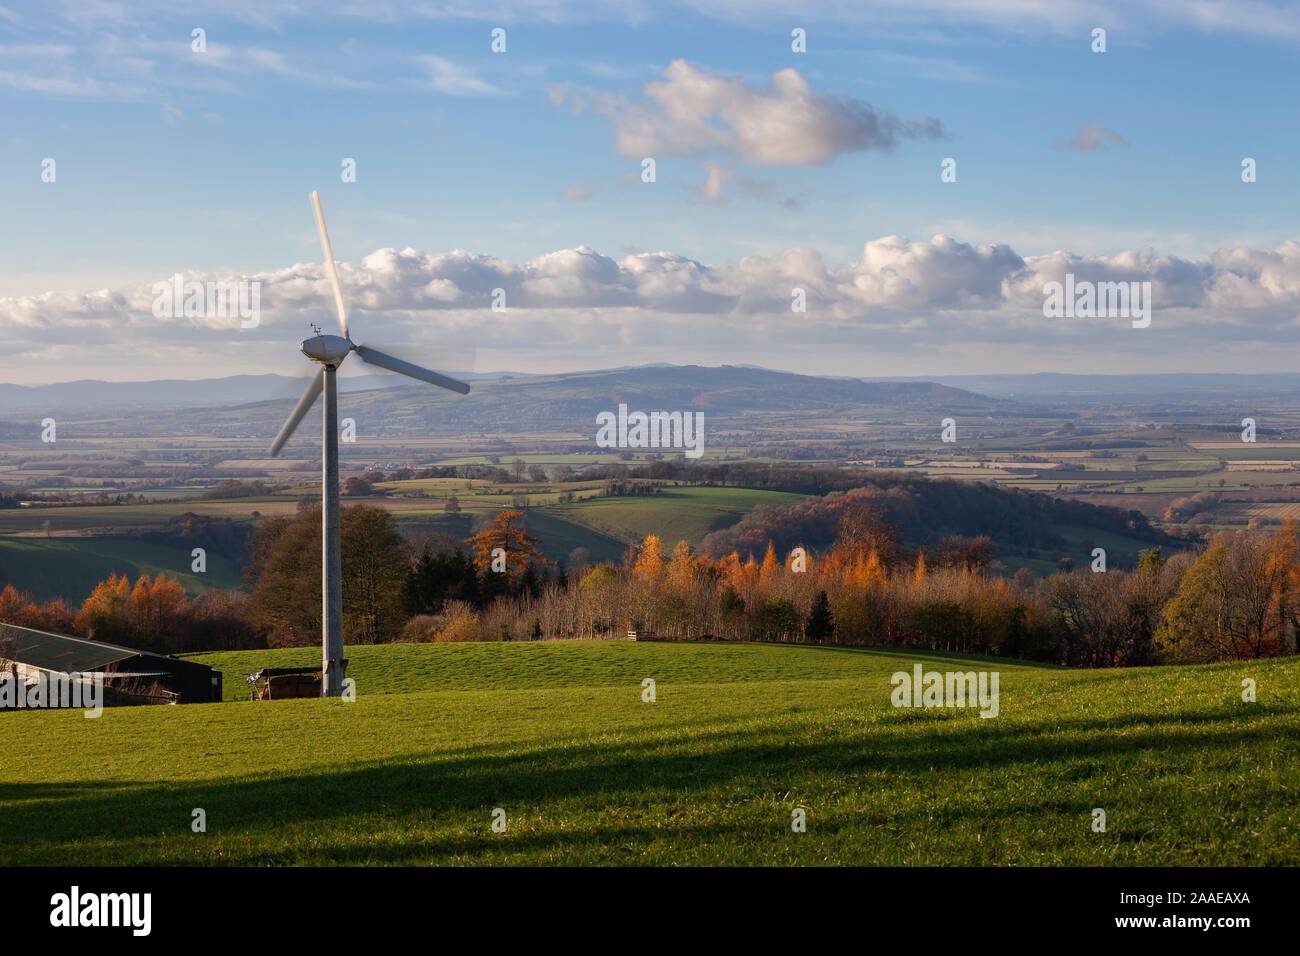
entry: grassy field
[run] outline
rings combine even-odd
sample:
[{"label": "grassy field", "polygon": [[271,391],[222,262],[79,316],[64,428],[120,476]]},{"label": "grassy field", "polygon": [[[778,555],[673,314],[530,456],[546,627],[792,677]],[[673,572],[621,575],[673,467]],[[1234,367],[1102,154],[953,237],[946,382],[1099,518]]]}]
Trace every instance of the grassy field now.
[{"label": "grassy field", "polygon": [[74,606],[80,603],[93,588],[112,573],[123,574],[134,580],[142,574],[164,573],[178,580],[192,594],[215,588],[230,588],[239,584],[240,574],[228,559],[210,550],[207,555],[207,572],[192,573],[192,558],[190,549],[151,540],[106,536],[102,537],[0,538],[0,585],[9,584],[41,601],[62,597]]},{"label": "grassy field", "polygon": [[[410,863],[763,864],[1294,864],[1300,857],[1300,659],[1197,667],[1084,672],[977,659],[811,647],[576,643],[421,645],[349,648],[357,702],[306,700],[124,709],[90,721],[76,713],[13,712],[0,718],[6,772],[0,778],[0,863],[357,864]],[[934,669],[997,669],[1001,676],[1000,716],[984,720],[971,710],[910,710],[890,707],[890,675],[919,661]],[[316,662],[318,651],[307,649],[203,656],[224,671],[229,691],[255,666]],[[1259,703],[1240,702],[1242,678],[1258,680]],[[193,809],[206,810],[208,832],[190,832]],[[1107,811],[1107,832],[1091,832],[1094,807]],[[507,833],[491,831],[493,808],[506,811]],[[807,833],[791,832],[791,812],[807,813]],[[656,680],[657,701],[642,702],[642,679]]]},{"label": "grassy field", "polygon": [[[605,482],[576,482],[536,486],[552,490],[539,492],[524,484],[517,492],[500,492],[490,483],[456,479],[429,479],[424,481],[387,483],[388,490],[440,495],[457,494],[463,503],[462,514],[447,514],[439,497],[345,497],[344,504],[364,504],[389,510],[406,532],[438,531],[462,538],[473,532],[473,521],[511,506],[516,493],[529,501],[528,524],[550,559],[565,562],[576,548],[585,548],[591,561],[620,561],[628,545],[651,533],[661,534],[670,545],[683,538],[696,545],[709,531],[732,524],[756,505],[783,505],[801,499],[797,494],[730,488],[669,487],[654,496],[582,499],[572,504],[556,505],[561,491],[596,495]],[[189,552],[129,536],[162,528],[170,520],[187,512],[252,522],[271,515],[286,516],[297,513],[297,497],[287,496],[216,500],[192,500],[113,506],[78,505],[17,509],[0,513],[0,545],[0,584],[9,583],[41,599],[59,596],[78,604],[95,585],[113,570],[133,577],[166,571],[193,592],[238,584],[238,575],[222,557],[210,553],[208,575],[191,575]]]},{"label": "grassy field", "polygon": [[186,513],[248,521],[255,510],[261,516],[291,516],[297,512],[297,498],[281,496],[277,497],[254,497],[226,500],[192,500],[124,505],[65,505],[0,511],[0,534],[38,534],[48,530],[55,533],[63,531],[87,531],[95,533],[108,533],[114,530],[130,531],[155,529],[166,525],[171,519]]},{"label": "grassy field", "polygon": [[692,487],[671,487],[655,495],[598,498],[549,509],[552,514],[576,524],[585,525],[613,538],[630,543],[638,542],[648,534],[660,535],[670,546],[680,539],[696,545],[711,531],[731,526],[756,506],[784,507],[801,500],[804,496],[792,493],[738,488]]}]

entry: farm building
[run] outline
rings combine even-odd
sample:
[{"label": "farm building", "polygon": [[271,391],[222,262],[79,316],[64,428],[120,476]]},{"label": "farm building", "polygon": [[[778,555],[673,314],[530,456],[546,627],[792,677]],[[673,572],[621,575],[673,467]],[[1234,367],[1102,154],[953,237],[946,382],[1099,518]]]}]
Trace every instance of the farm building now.
[{"label": "farm building", "polygon": [[35,681],[42,675],[103,674],[107,702],[111,704],[220,702],[222,695],[222,674],[202,664],[156,653],[0,623],[0,672],[6,672],[23,682]]}]

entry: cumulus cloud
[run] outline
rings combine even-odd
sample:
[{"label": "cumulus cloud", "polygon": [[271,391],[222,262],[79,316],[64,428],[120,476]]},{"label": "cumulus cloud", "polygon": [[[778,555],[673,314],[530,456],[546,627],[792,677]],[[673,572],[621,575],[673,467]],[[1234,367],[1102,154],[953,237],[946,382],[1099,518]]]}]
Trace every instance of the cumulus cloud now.
[{"label": "cumulus cloud", "polygon": [[941,138],[946,134],[940,121],[927,117],[908,121],[861,100],[814,92],[808,81],[794,68],[781,69],[772,75],[769,89],[754,88],[742,79],[710,73],[680,59],[667,66],[661,80],[645,85],[642,100],[570,87],[551,87],[551,101],[569,106],[576,112],[591,111],[609,118],[614,125],[616,151],[627,156],[726,154],[760,165],[797,166],[823,164],[846,152],[892,149],[903,138]]},{"label": "cumulus cloud", "polygon": [[[971,244],[940,234],[924,242],[891,235],[865,242],[860,259],[830,264],[815,250],[797,248],[714,266],[670,251],[641,252],[616,259],[584,245],[517,263],[473,252],[383,248],[339,269],[356,327],[379,332],[385,342],[417,339],[430,329],[453,326],[480,341],[504,341],[518,348],[638,341],[678,342],[685,351],[701,336],[786,337],[805,342],[855,329],[914,346],[1043,342],[1129,328],[1126,320],[1050,320],[1043,317],[1044,286],[1071,274],[1080,282],[1151,282],[1155,333],[1175,333],[1183,347],[1194,341],[1296,343],[1300,338],[1300,242],[1288,241],[1273,249],[1225,248],[1198,260],[1157,254],[1154,250],[1123,250],[1107,256],[1084,256],[1064,251],[1024,257],[1003,243]],[[153,282],[132,288],[45,293],[0,299],[0,334],[20,352],[96,343],[119,347],[194,347],[199,342],[233,341],[244,333],[238,316],[155,317]],[[187,273],[185,279],[200,281],[256,280],[261,287],[262,325],[257,337],[279,341],[299,334],[309,319],[330,322],[330,286],[320,263],[300,263],[250,276]],[[808,311],[791,312],[793,290],[802,288]],[[490,311],[497,288],[505,293],[506,312]]]}]

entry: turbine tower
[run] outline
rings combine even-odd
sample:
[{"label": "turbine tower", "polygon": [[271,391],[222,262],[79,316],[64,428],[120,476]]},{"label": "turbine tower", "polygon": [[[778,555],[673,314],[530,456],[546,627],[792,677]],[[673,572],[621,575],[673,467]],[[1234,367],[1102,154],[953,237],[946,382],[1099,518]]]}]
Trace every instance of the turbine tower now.
[{"label": "turbine tower", "polygon": [[323,391],[322,447],[322,697],[336,697],[342,694],[345,667],[341,581],[341,532],[339,499],[338,428],[336,371],[350,352],[356,352],[363,361],[461,394],[469,393],[470,385],[365,346],[354,344],[350,337],[346,307],[318,192],[314,190],[310,195],[342,335],[318,334],[301,342],[300,348],[304,355],[321,366],[270,446],[270,456],[276,457]]}]

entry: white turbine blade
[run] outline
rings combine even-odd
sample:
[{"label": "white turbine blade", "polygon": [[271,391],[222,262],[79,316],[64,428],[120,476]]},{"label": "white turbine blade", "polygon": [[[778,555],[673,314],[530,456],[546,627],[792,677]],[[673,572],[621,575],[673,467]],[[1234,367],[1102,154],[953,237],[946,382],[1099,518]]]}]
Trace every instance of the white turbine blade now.
[{"label": "white turbine blade", "polygon": [[347,314],[341,286],[318,192],[312,191],[311,198],[326,266],[332,287],[342,335],[346,338],[350,338]]},{"label": "white turbine blade", "polygon": [[285,444],[293,434],[303,418],[310,409],[322,391],[324,383],[324,369],[322,366],[313,377],[304,393],[277,435],[270,447],[269,453],[271,457],[276,457]]},{"label": "white turbine blade", "polygon": [[463,382],[413,364],[366,346],[355,346],[355,351],[366,362],[462,394],[467,394],[470,390],[470,386]]}]

